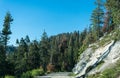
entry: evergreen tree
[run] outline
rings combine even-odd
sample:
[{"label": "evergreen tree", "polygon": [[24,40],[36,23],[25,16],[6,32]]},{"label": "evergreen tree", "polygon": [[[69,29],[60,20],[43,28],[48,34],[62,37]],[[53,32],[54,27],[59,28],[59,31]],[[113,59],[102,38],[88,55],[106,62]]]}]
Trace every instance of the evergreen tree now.
[{"label": "evergreen tree", "polygon": [[16,40],[16,44],[19,44],[19,40],[17,38]]},{"label": "evergreen tree", "polygon": [[13,20],[10,13],[8,12],[7,11],[4,21],[3,28],[2,32],[4,44],[5,50],[7,49],[7,44],[10,37],[8,36],[13,33],[11,31],[10,29],[10,25]]},{"label": "evergreen tree", "polygon": [[[72,47],[74,52],[72,58],[73,56],[73,64],[77,63],[78,57],[78,49],[80,48],[79,39],[79,31],[75,31],[73,34],[74,36],[73,37],[74,39],[73,40],[74,42]],[[73,66],[73,65],[72,64],[72,66]]]},{"label": "evergreen tree", "polygon": [[114,24],[119,25],[120,25],[120,0],[106,0],[106,6],[109,11],[111,11],[112,19],[113,17]]},{"label": "evergreen tree", "polygon": [[[70,66],[68,70],[70,70],[70,72],[73,67],[75,63],[75,58],[74,60],[75,56],[74,58],[74,51],[73,50],[74,42],[72,34],[71,37],[69,41],[68,50],[68,54],[69,52],[68,57],[69,57],[68,60]],[[77,57],[77,56],[76,55],[76,57]]]},{"label": "evergreen tree", "polygon": [[25,37],[26,44],[27,42],[28,46],[30,42],[30,39],[28,35]]},{"label": "evergreen tree", "polygon": [[103,32],[106,33],[104,32],[109,32],[113,30],[114,28],[112,15],[111,17],[111,11],[108,10],[105,15],[104,20],[104,25],[102,29]]},{"label": "evergreen tree", "polygon": [[28,46],[24,39],[22,37],[19,44],[19,45],[17,49],[17,55],[15,56],[17,56],[15,64],[15,73],[18,78],[19,78],[22,73],[27,71],[29,66],[28,65],[28,61],[27,63],[28,59]]},{"label": "evergreen tree", "polygon": [[38,43],[35,39],[29,46],[28,60],[29,68],[30,69],[32,69],[39,68],[41,60],[40,61],[40,57],[39,50]]},{"label": "evergreen tree", "polygon": [[50,49],[49,40],[46,32],[44,31],[41,38],[40,45],[40,56],[41,54],[40,59],[41,57],[42,61],[41,63],[43,64],[41,64],[44,70],[45,71],[46,71],[46,67],[50,60],[48,59],[50,59],[50,55],[49,50]]},{"label": "evergreen tree", "polygon": [[93,33],[96,33],[97,39],[100,39],[98,38],[102,36],[102,34],[101,29],[103,25],[104,12],[102,8],[103,7],[103,3],[102,0],[96,0],[95,4],[98,6],[94,9],[96,10],[93,10],[93,12],[91,18],[93,29]]},{"label": "evergreen tree", "polygon": [[3,36],[1,32],[0,33],[0,45],[3,45]]},{"label": "evergreen tree", "polygon": [[9,66],[9,62],[7,60],[6,55],[7,47],[7,43],[10,37],[8,36],[11,34],[10,25],[13,20],[9,12],[7,12],[5,18],[4,17],[4,22],[3,26],[2,33],[0,33],[0,68],[1,66],[0,71],[0,76],[4,76],[2,77],[4,78],[5,75],[8,74],[9,67],[7,66]]}]

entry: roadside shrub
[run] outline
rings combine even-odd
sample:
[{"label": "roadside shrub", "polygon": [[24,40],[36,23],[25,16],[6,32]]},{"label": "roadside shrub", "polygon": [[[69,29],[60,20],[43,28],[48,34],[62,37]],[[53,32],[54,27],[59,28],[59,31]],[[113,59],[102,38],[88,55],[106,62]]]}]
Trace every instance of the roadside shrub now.
[{"label": "roadside shrub", "polygon": [[44,75],[44,71],[41,67],[41,69],[35,69],[31,71],[31,73],[33,77],[36,76]]},{"label": "roadside shrub", "polygon": [[33,69],[35,70],[32,70],[31,74],[32,72],[32,76],[39,76],[40,75],[40,71],[37,69]]},{"label": "roadside shrub", "polygon": [[[35,69],[30,71],[24,72],[21,76],[21,78],[34,78],[35,76],[39,76],[44,75],[44,72],[42,68],[38,69]],[[9,78],[9,77],[8,76],[8,78]]]},{"label": "roadside shrub", "polygon": [[28,72],[22,74],[21,78],[33,78],[33,76],[32,76],[30,71],[26,71]]},{"label": "roadside shrub", "polygon": [[6,78],[14,78],[16,77],[12,76],[7,75],[7,76],[4,77]]}]

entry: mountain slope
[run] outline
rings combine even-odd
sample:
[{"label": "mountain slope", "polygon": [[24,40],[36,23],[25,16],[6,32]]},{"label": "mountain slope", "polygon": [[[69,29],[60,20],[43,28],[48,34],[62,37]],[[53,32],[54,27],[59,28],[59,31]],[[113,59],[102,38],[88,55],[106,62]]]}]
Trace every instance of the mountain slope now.
[{"label": "mountain slope", "polygon": [[73,69],[74,74],[76,74],[76,77],[85,77],[92,74],[95,74],[103,72],[103,71],[112,67],[113,67],[120,58],[120,41],[115,39],[117,37],[115,36],[119,37],[115,34],[118,34],[118,32],[112,32],[112,33],[105,36],[100,39],[100,40],[93,44],[89,45],[89,47],[81,54],[78,62]]}]

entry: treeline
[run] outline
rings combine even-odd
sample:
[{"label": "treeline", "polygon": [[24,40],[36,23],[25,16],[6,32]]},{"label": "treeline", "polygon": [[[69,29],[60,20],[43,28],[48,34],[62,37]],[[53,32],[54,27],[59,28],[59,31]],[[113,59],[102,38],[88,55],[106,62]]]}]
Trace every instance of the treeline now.
[{"label": "treeline", "polygon": [[9,54],[8,59],[15,67],[13,68],[14,70],[14,74],[19,76],[24,72],[34,69],[36,69],[42,67],[45,72],[51,72],[68,71],[72,71],[72,69],[77,61],[78,54],[78,50],[79,48],[83,43],[84,38],[82,38],[86,35],[84,33],[86,32],[80,34],[78,31],[73,32],[75,33],[67,33],[61,34],[54,36],[48,37],[46,32],[43,32],[43,34],[40,40],[41,41],[33,40],[35,41],[30,41],[29,37],[27,35],[25,38],[21,38],[19,41],[18,38],[16,42],[18,46],[16,48],[15,52]]},{"label": "treeline", "polygon": [[120,24],[120,1],[118,0],[106,0],[106,2],[104,2],[101,0],[95,0],[97,1],[95,3],[96,7],[93,11],[91,17],[91,23],[89,27],[84,29],[82,32],[78,31],[76,31],[69,33],[63,33],[53,36],[48,37],[46,32],[44,31],[42,35],[40,40],[35,40],[31,41],[28,35],[24,38],[21,38],[19,41],[17,38],[16,43],[16,45],[14,51],[10,53],[8,49],[9,49],[7,44],[10,37],[9,35],[13,33],[11,31],[10,29],[11,23],[13,20],[9,12],[7,12],[5,17],[2,31],[0,33],[0,76],[4,78],[6,74],[7,75],[14,75],[18,78],[20,78],[23,73],[31,70],[36,69],[42,68],[44,72],[48,72],[67,71],[72,71],[72,69],[77,62],[78,58],[79,55],[87,48],[89,44],[96,42],[101,37],[105,35],[103,34],[107,34],[114,30],[118,28]]}]

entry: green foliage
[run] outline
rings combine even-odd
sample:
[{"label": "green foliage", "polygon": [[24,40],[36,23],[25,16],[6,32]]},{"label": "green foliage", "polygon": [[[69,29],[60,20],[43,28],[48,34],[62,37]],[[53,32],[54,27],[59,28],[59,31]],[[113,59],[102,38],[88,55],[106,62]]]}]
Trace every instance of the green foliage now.
[{"label": "green foliage", "polygon": [[99,77],[100,73],[96,73],[98,74],[94,74],[87,77],[88,78],[101,78]]},{"label": "green foliage", "polygon": [[103,4],[102,0],[96,0],[95,5],[96,3],[96,8],[94,9],[91,17],[92,25],[92,33],[97,34],[93,37],[97,37],[97,41],[103,34],[101,31],[104,21],[103,20],[104,16],[104,12],[102,8],[103,8]]},{"label": "green foliage", "polygon": [[45,74],[43,69],[35,69],[31,71],[32,76],[40,76]]},{"label": "green foliage", "polygon": [[73,73],[69,73],[71,74],[68,74],[68,76],[75,76],[77,75]]},{"label": "green foliage", "polygon": [[22,74],[21,78],[33,78],[33,76],[32,76],[30,71],[26,71],[28,72]]},{"label": "green foliage", "polygon": [[113,19],[111,15],[111,11],[106,8],[107,12],[105,13],[104,20],[104,24],[102,30],[104,33],[109,32],[111,32],[114,28]]},{"label": "green foliage", "polygon": [[110,35],[109,37],[108,35],[103,38],[105,39],[100,40],[98,43],[99,46],[105,46],[105,44],[110,42],[111,40]]},{"label": "green foliage", "polygon": [[34,78],[35,76],[39,76],[44,75],[44,73],[43,69],[33,69],[35,70],[28,71],[22,74],[21,77],[22,78]]},{"label": "green foliage", "polygon": [[119,32],[120,34],[120,29],[114,29],[110,34],[106,34],[105,37],[104,35],[102,39],[98,41],[98,45],[101,46],[105,46],[105,45],[110,43],[112,39],[113,40],[118,40],[116,41],[120,40],[120,36]]},{"label": "green foliage", "polygon": [[101,73],[103,73],[104,74],[100,77],[105,78],[116,78],[115,75],[116,70],[112,69],[107,69]]},{"label": "green foliage", "polygon": [[6,63],[5,59],[6,59],[5,53],[5,49],[4,49],[3,45],[0,44],[0,76],[4,76],[6,71],[5,72],[6,67],[5,69]]},{"label": "green foliage", "polygon": [[40,65],[40,55],[39,50],[38,43],[35,39],[31,44],[30,42],[29,49],[28,57],[27,57],[29,60],[28,65],[29,63],[29,69],[33,69],[39,67]]},{"label": "green foliage", "polygon": [[5,17],[4,20],[3,29],[2,30],[3,40],[5,48],[6,50],[7,44],[7,43],[10,37],[8,36],[13,33],[11,32],[10,28],[10,25],[13,20],[10,13],[8,12],[7,12]]},{"label": "green foliage", "polygon": [[[39,42],[35,40],[31,42],[30,41],[28,36],[25,37],[27,38],[21,38],[19,41],[17,38],[17,45],[18,45],[14,53],[9,57],[7,58],[11,59],[15,66],[15,71],[14,71],[18,78],[23,72],[26,72],[33,69],[39,68],[41,65],[46,73],[47,71],[46,69],[48,64],[50,63],[55,66],[54,67],[55,71],[71,71],[74,66],[74,65],[77,61],[78,57],[78,50],[80,46],[82,46],[84,38],[85,38],[86,31],[82,32],[81,37],[79,32],[75,31],[74,33],[66,33],[60,34],[55,36],[47,37],[47,33],[45,31],[43,34],[40,41]],[[64,52],[60,52],[59,47],[60,49],[60,44],[61,44],[65,45]],[[64,44],[64,40],[66,40],[65,42]],[[13,59],[15,60],[12,60]]]},{"label": "green foliage", "polygon": [[34,78],[35,76],[39,76],[44,75],[44,72],[42,68],[40,69],[33,69],[33,70],[22,73],[21,78]]},{"label": "green foliage", "polygon": [[94,50],[96,50],[98,47],[95,45],[91,45],[93,46],[89,46]]},{"label": "green foliage", "polygon": [[[6,61],[6,54],[7,54],[7,42],[8,42],[8,40],[11,38],[9,36],[11,34],[10,25],[13,20],[9,12],[7,12],[5,18],[4,18],[4,24],[3,25],[2,33],[0,32],[0,76],[3,76],[4,78],[5,74],[8,74],[9,71],[8,70],[11,70],[9,68],[6,67],[8,66],[8,62]],[[7,69],[6,69],[7,68]]]},{"label": "green foliage", "polygon": [[46,69],[48,62],[49,64],[50,58],[50,53],[49,48],[50,50],[50,45],[48,37],[46,32],[44,31],[41,38],[40,45],[39,43],[40,50],[39,50],[41,54],[40,54],[42,66],[45,72],[46,71],[48,70]]},{"label": "green foliage", "polygon": [[114,33],[114,37],[111,37],[115,40],[120,40],[120,29],[113,30],[116,31]]},{"label": "green foliage", "polygon": [[28,59],[28,46],[25,40],[26,39],[21,38],[20,43],[19,41],[19,45],[16,51],[16,55],[12,58],[15,59],[16,59],[15,62],[15,74],[17,75],[21,75],[22,73],[28,71],[26,70],[31,70],[27,67],[29,67],[28,61],[27,57]]},{"label": "green foliage", "polygon": [[4,27],[2,31],[3,35],[7,35],[11,34],[10,25],[13,20],[10,13],[8,12],[7,12],[5,17],[3,27]]},{"label": "green foliage", "polygon": [[86,45],[82,45],[79,50],[79,55],[80,55],[84,52],[87,47]]},{"label": "green foliage", "polygon": [[[103,36],[103,32],[101,31],[104,21],[103,22],[104,12],[102,8],[103,6],[102,0],[96,0],[96,7],[93,11],[91,18],[92,23],[89,29],[84,29],[80,34],[79,31],[75,31],[72,33],[64,33],[53,36],[48,37],[46,32],[44,31],[40,40],[41,41],[33,40],[35,41],[30,41],[29,36],[26,36],[24,40],[24,38],[21,38],[19,41],[17,38],[16,42],[17,44],[15,52],[13,52],[13,54],[6,54],[6,51],[7,44],[10,37],[9,36],[12,32],[11,33],[10,27],[11,23],[13,20],[9,12],[8,11],[5,17],[2,32],[0,35],[0,76],[4,76],[6,71],[5,68],[5,65],[7,68],[11,68],[8,70],[14,69],[11,71],[7,71],[7,72],[11,73],[15,73],[19,78],[21,74],[23,78],[30,78],[31,76],[42,75],[47,71],[47,66],[50,62],[53,65],[56,71],[71,71],[75,64],[77,63],[78,57],[80,55],[84,52],[88,45],[96,41],[102,36]],[[113,19],[115,24],[119,24],[119,17],[120,12],[119,5],[120,1],[111,0],[107,0],[106,7],[107,5],[108,9],[112,15]],[[112,35],[108,35],[104,37],[104,39],[99,41],[99,46],[103,46],[106,42],[108,42],[112,39],[119,40],[120,38],[120,30],[116,30]],[[43,69],[35,69],[38,68],[42,65]],[[111,22],[109,26],[113,26],[112,21]],[[96,49],[96,46],[91,46],[95,49]],[[4,61],[6,60],[10,62],[8,62]],[[115,71],[111,71],[112,73]],[[6,56],[6,55],[7,55],[7,59]],[[28,71],[31,70],[33,71]],[[25,72],[27,73],[22,73]]]},{"label": "green foliage", "polygon": [[104,19],[103,21],[104,17],[104,9],[103,11],[104,4],[102,0],[96,0],[95,3],[96,7],[93,11],[91,17],[91,24],[87,32],[84,36],[85,37],[83,41],[82,39],[84,45],[88,45],[87,46],[92,43],[98,41],[96,40],[100,40],[98,39],[103,36],[102,28],[104,24]]},{"label": "green foliage", "polygon": [[16,78],[13,76],[8,75],[6,76],[4,77],[6,78]]},{"label": "green foliage", "polygon": [[108,9],[109,10],[110,10],[112,14],[113,20],[116,25],[120,25],[120,8],[119,4],[120,6],[120,1],[118,0],[107,0],[106,5],[106,6]]}]

